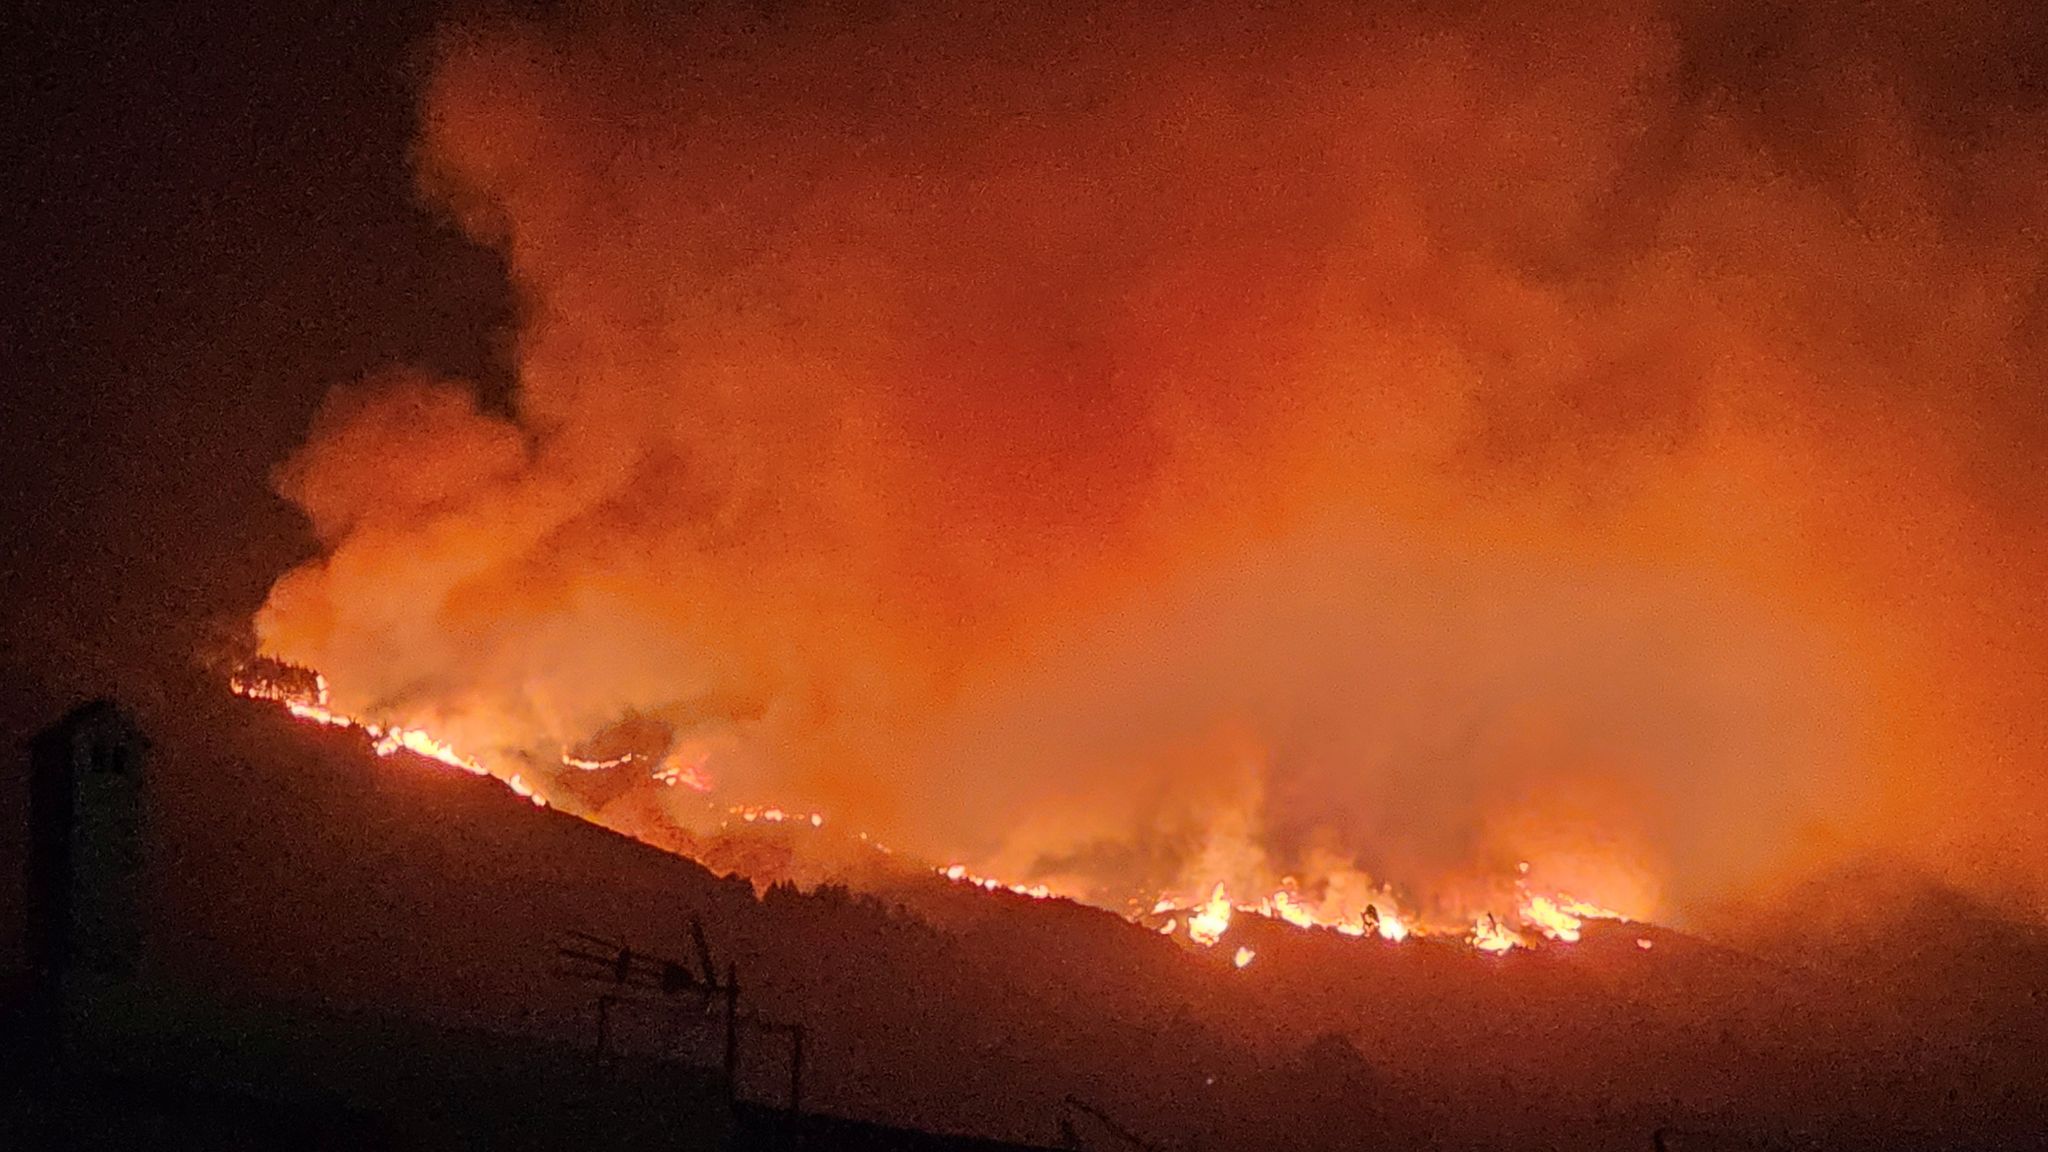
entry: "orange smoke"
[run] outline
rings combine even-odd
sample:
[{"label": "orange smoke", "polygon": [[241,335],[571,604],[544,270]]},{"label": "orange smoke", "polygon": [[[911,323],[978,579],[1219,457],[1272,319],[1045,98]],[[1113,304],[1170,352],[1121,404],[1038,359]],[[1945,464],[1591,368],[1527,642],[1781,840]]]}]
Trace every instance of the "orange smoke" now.
[{"label": "orange smoke", "polygon": [[[266,650],[330,675],[337,707],[521,766],[524,782],[573,770],[571,751],[630,718],[667,735],[630,795],[595,814],[626,825],[683,807],[664,779],[714,780],[734,801],[820,808],[938,860],[1107,900],[1139,892],[1283,892],[1346,911],[1486,907],[1526,860],[1545,885],[1633,915],[1699,906],[1778,868],[1879,848],[2034,895],[2048,867],[2025,816],[2043,801],[2042,445],[2043,116],[1912,66],[1925,36],[1847,35],[1816,14],[1775,62],[1737,61],[1689,9],[1501,7],[1464,16],[1307,4],[1286,12],[1053,5],[993,17],[912,3],[885,16],[737,6],[673,17],[601,11],[452,28],[435,45],[420,138],[424,187],[480,241],[502,249],[524,305],[511,410],[487,408],[468,384],[401,370],[337,391],[279,485],[309,515],[322,554],[280,580],[258,622]],[[1994,54],[2000,27],[1958,10],[1944,40]],[[1549,907],[1546,932],[1572,932],[1573,908]]]}]

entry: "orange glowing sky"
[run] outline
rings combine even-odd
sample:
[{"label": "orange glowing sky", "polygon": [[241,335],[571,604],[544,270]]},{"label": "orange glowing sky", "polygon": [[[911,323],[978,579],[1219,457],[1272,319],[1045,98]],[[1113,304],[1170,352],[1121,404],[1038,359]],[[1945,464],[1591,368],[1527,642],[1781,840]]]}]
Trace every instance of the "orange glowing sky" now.
[{"label": "orange glowing sky", "polygon": [[2029,817],[2044,798],[2043,473],[2043,116],[1973,96],[1962,128],[1951,76],[1915,70],[1916,38],[1856,37],[1827,20],[1775,31],[1796,48],[1764,61],[1691,8],[1506,6],[1468,15],[1308,3],[1278,13],[1199,3],[1167,19],[1132,6],[1027,6],[1000,21],[912,3],[883,16],[716,7],[691,19],[603,10],[450,26],[434,44],[418,139],[422,192],[505,256],[522,301],[512,410],[486,407],[470,384],[405,367],[338,388],[277,483],[312,520],[323,554],[280,579],[258,621],[266,650],[325,672],[347,710],[442,732],[459,747],[555,753],[634,713],[655,717],[737,797],[826,810],[935,856],[1086,889],[1343,868],[1436,893],[1497,883],[1518,862],[1625,891],[1594,899],[1683,917],[1785,870],[1878,850],[2032,902],[2048,867]]}]

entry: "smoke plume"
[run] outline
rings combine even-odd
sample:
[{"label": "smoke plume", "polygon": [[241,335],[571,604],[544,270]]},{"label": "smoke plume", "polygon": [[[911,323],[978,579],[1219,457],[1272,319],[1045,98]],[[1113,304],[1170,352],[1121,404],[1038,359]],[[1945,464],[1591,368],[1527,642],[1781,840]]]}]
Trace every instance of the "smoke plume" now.
[{"label": "smoke plume", "polygon": [[[611,5],[452,24],[431,47],[418,140],[423,194],[506,258],[521,300],[516,394],[497,411],[469,384],[403,369],[337,390],[278,484],[311,520],[320,555],[280,580],[258,622],[267,649],[326,672],[341,703],[542,766],[633,719],[734,798],[819,808],[898,844],[1096,893],[1358,871],[1426,898],[1531,868],[1626,910],[1679,916],[1782,870],[1880,851],[2020,900],[2039,901],[2048,642],[2042,626],[2048,158],[2042,61],[2020,55],[2020,11],[1542,4],[1242,5]],[[629,825],[688,794],[643,783],[598,816]]]}]

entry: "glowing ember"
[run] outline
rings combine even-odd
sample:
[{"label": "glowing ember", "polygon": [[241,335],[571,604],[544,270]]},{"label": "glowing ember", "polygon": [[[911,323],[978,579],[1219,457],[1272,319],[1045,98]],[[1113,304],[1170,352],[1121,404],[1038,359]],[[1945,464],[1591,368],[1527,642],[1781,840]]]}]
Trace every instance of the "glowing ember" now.
[{"label": "glowing ember", "polygon": [[734,806],[727,810],[729,814],[738,816],[745,823],[804,823],[814,828],[823,827],[824,821],[822,814],[813,812],[808,814],[795,813],[776,807]]},{"label": "glowing ember", "polygon": [[1249,965],[1256,956],[1255,951],[1248,947],[1241,947],[1236,950],[1233,960],[1234,967],[1242,969]]},{"label": "glowing ember", "polygon": [[700,793],[709,793],[712,788],[712,782],[704,772],[701,763],[692,765],[664,767],[653,774],[651,778],[669,787],[683,786]]}]

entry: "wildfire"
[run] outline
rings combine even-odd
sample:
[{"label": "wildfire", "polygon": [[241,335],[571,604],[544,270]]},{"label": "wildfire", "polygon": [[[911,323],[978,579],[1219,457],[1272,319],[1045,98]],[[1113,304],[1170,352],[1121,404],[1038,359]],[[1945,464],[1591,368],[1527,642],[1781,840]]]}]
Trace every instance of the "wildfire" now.
[{"label": "wildfire", "polygon": [[[230,680],[231,690],[246,697],[278,702],[293,716],[325,725],[358,729],[369,735],[376,754],[385,758],[404,749],[478,775],[491,775],[479,762],[457,752],[451,745],[421,730],[368,722],[333,710],[329,705],[329,690],[325,676],[314,673],[309,684],[297,690],[284,680],[249,676],[236,676]],[[532,796],[529,790],[520,795]]]},{"label": "wildfire", "polygon": [[[315,673],[307,683],[296,685],[286,679],[242,674],[230,679],[230,689],[243,696],[278,703],[295,717],[324,725],[359,730],[367,736],[375,753],[382,758],[406,751],[479,776],[494,775],[478,761],[459,752],[448,743],[422,730],[367,721],[332,709],[325,677]],[[546,806],[546,800],[516,774],[502,780],[512,792],[540,806]]]},{"label": "wildfire", "polygon": [[823,827],[824,815],[815,812],[807,814],[793,813],[777,807],[733,806],[727,810],[729,814],[738,816],[744,823],[805,823],[814,828]]},{"label": "wildfire", "polygon": [[1481,951],[1496,954],[1504,953],[1514,948],[1526,946],[1526,940],[1520,935],[1502,926],[1490,912],[1475,920],[1469,940],[1473,947]]},{"label": "wildfire", "polygon": [[1209,898],[1201,907],[1190,914],[1187,923],[1189,938],[1195,943],[1206,946],[1215,944],[1228,928],[1232,918],[1233,909],[1222,881],[1214,886]]},{"label": "wildfire", "polygon": [[1562,944],[1579,942],[1586,920],[1630,921],[1618,912],[1563,894],[1529,893],[1524,882],[1517,885],[1519,898],[1510,921],[1491,911],[1476,912],[1466,920],[1447,925],[1435,921],[1426,931],[1415,916],[1401,912],[1390,895],[1382,895],[1354,914],[1334,895],[1317,901],[1301,893],[1289,877],[1278,890],[1256,901],[1232,901],[1223,882],[1210,886],[1205,897],[1192,901],[1163,897],[1150,906],[1149,917],[1170,916],[1161,932],[1171,936],[1184,914],[1189,942],[1206,948],[1222,940],[1237,913],[1258,915],[1300,929],[1326,929],[1351,938],[1375,937],[1394,944],[1419,936],[1460,939],[1478,951],[1496,954],[1531,946],[1531,935]]},{"label": "wildfire", "polygon": [[705,773],[701,764],[682,765],[673,765],[659,769],[653,773],[651,778],[667,787],[683,786],[700,793],[708,793],[713,789],[712,781]]},{"label": "wildfire", "polygon": [[375,751],[381,756],[388,756],[401,749],[421,755],[481,776],[491,775],[487,769],[474,760],[462,755],[447,743],[421,730],[398,727],[385,728],[375,724],[349,721],[362,728],[373,738]]},{"label": "wildfire", "polygon": [[1609,919],[1627,923],[1627,918],[1613,911],[1560,895],[1556,899],[1532,894],[1522,906],[1523,920],[1535,927],[1548,938],[1565,942],[1576,942],[1580,939],[1583,922],[1588,919]]},{"label": "wildfire", "polygon": [[962,865],[957,863],[936,870],[938,874],[952,881],[964,883],[990,891],[1005,891],[1034,899],[1049,899],[1055,894],[1044,884],[1030,885],[1007,883],[996,879],[974,875]]},{"label": "wildfire", "polygon": [[[1395,912],[1380,913],[1372,918],[1376,921],[1376,932],[1383,939],[1397,943],[1408,938],[1411,930]],[[1375,911],[1369,907],[1368,912]]]},{"label": "wildfire", "polygon": [[1240,912],[1262,916],[1301,929],[1328,929],[1353,939],[1373,936],[1396,944],[1414,935],[1414,924],[1396,909],[1391,896],[1383,896],[1355,912],[1348,911],[1341,900],[1333,896],[1317,901],[1302,894],[1289,877],[1278,890],[1256,901],[1232,901],[1223,882],[1214,883],[1205,897],[1191,903],[1165,895],[1151,906],[1149,916],[1186,913],[1189,941],[1205,947],[1218,942],[1228,929],[1234,914]]},{"label": "wildfire", "polygon": [[515,773],[506,780],[506,784],[514,793],[530,800],[538,807],[546,807],[546,801],[529,785],[524,782],[520,774]]},{"label": "wildfire", "polygon": [[1304,907],[1285,889],[1275,893],[1262,903],[1262,911],[1297,927],[1305,928],[1318,926],[1316,920],[1310,911]]},{"label": "wildfire", "polygon": [[[1222,942],[1239,912],[1254,915],[1301,930],[1329,930],[1349,938],[1375,937],[1394,945],[1418,936],[1460,940],[1476,950],[1494,955],[1532,946],[1531,934],[1562,945],[1579,942],[1587,920],[1630,921],[1618,912],[1565,894],[1529,892],[1523,863],[1512,923],[1487,910],[1471,914],[1465,924],[1428,921],[1400,909],[1391,892],[1351,875],[1342,893],[1334,879],[1306,893],[1288,876],[1275,891],[1256,900],[1233,900],[1225,880],[1207,885],[1205,895],[1192,899],[1163,893],[1142,913],[1135,904],[1126,918],[1149,923],[1164,917],[1154,930],[1171,938],[1184,927],[1188,943],[1206,949]],[[423,730],[368,721],[333,709],[325,676],[279,664],[231,677],[230,689],[244,697],[277,703],[293,716],[313,723],[362,731],[379,757],[403,750],[476,775],[497,777],[510,791],[540,807],[548,806],[545,797],[517,771],[500,778],[482,763]],[[954,863],[934,870],[948,881],[1040,900],[1055,896],[1047,885],[1015,883],[973,873],[965,864]],[[747,824],[791,824],[823,828],[823,813],[793,811],[776,806],[732,805],[724,811]],[[701,764],[663,765],[651,773],[652,780],[708,793],[713,785]],[[578,772],[616,769],[640,762],[634,752],[603,760],[573,757],[564,751],[560,763]],[[1240,945],[1233,954],[1233,967],[1246,968],[1257,953]],[[888,851],[861,832],[857,838],[882,852]],[[1637,947],[1648,950],[1653,941],[1638,937]]]}]

